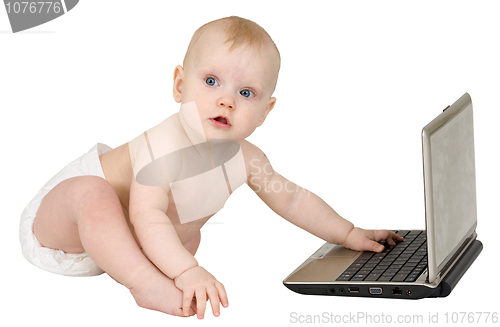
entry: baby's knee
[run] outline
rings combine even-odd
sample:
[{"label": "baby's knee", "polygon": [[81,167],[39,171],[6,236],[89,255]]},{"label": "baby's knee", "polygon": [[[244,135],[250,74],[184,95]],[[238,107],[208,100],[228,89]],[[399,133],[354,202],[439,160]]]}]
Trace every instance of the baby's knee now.
[{"label": "baby's knee", "polygon": [[74,192],[73,196],[92,196],[96,198],[113,194],[116,195],[111,185],[104,179],[98,176],[80,176],[74,178],[73,182],[74,184],[72,188]]},{"label": "baby's knee", "polygon": [[73,191],[71,195],[72,199],[76,205],[76,212],[82,217],[89,217],[100,216],[105,211],[122,209],[117,195],[112,186],[105,179],[95,176],[80,177],[80,180],[75,180],[75,184],[72,189]]}]

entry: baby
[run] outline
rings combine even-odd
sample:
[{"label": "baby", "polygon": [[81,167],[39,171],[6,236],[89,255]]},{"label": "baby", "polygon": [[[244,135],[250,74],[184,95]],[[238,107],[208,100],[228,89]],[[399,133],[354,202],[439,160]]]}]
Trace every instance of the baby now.
[{"label": "baby", "polygon": [[270,36],[254,22],[237,17],[228,17],[208,23],[196,31],[189,46],[182,66],[177,66],[174,71],[173,95],[176,102],[181,103],[180,111],[133,140],[114,149],[98,143],[87,153],[67,166],[47,183],[23,212],[20,227],[20,238],[25,258],[38,267],[59,274],[74,276],[92,276],[105,272],[129,289],[138,306],[180,316],[196,315],[202,320],[209,299],[214,316],[220,315],[220,304],[228,307],[228,298],[223,285],[194,259],[200,240],[200,227],[221,208],[231,193],[244,182],[275,212],[292,223],[327,241],[356,250],[382,251],[384,246],[376,242],[385,240],[392,245],[403,238],[392,232],[384,230],[371,231],[358,228],[340,216],[319,197],[294,184],[275,172],[263,152],[245,139],[261,126],[277,101],[273,96],[280,65],[280,55]]}]

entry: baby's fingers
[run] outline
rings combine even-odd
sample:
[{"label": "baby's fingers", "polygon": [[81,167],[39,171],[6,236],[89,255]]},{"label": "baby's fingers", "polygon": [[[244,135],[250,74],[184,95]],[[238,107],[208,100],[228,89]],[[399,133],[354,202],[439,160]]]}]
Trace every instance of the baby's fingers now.
[{"label": "baby's fingers", "polygon": [[189,290],[185,290],[183,293],[183,301],[182,308],[184,317],[185,316],[189,316],[191,307],[191,304],[193,299],[194,291]]},{"label": "baby's fingers", "polygon": [[207,292],[212,308],[213,313],[216,317],[220,315],[219,295],[216,287],[212,285],[207,288]]},{"label": "baby's fingers", "polygon": [[364,250],[367,251],[380,252],[384,250],[385,249],[384,245],[380,244],[380,243],[367,239],[366,239],[364,243]]},{"label": "baby's fingers", "polygon": [[227,307],[228,305],[228,299],[226,291],[222,283],[216,281],[215,285],[218,291],[220,301],[224,307]]},{"label": "baby's fingers", "polygon": [[403,238],[395,233],[396,232],[385,230],[378,230],[374,231],[374,240],[376,241],[380,241],[385,240],[388,244],[392,246],[396,245],[395,240],[399,242],[403,240]]},{"label": "baby's fingers", "polygon": [[400,242],[404,240],[404,238],[396,233],[392,232],[391,231],[392,238]]},{"label": "baby's fingers", "polygon": [[207,298],[206,295],[206,289],[203,287],[198,287],[196,290],[197,313],[197,318],[199,319],[203,319],[206,307]]},{"label": "baby's fingers", "polygon": [[387,236],[385,236],[385,238],[388,244],[392,246],[394,246],[396,245],[395,241],[401,242],[402,240],[403,242],[403,237],[402,237],[394,232],[392,231],[387,231]]}]

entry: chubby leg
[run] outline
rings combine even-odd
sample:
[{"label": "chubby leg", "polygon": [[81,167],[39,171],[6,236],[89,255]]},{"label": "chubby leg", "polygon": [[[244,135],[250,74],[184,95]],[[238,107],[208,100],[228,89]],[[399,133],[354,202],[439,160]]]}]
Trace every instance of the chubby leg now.
[{"label": "chubby leg", "polygon": [[[117,196],[110,184],[102,178],[93,176],[82,176],[68,179],[62,182],[49,192],[43,200],[35,219],[34,229],[35,235],[43,246],[58,249],[70,253],[77,253],[86,251],[96,264],[118,281],[129,289],[139,306],[175,315],[182,315],[182,292],[176,288],[173,282],[156,268],[141,251],[134,238],[127,224],[126,219]],[[194,310],[189,313],[194,315]]]}]

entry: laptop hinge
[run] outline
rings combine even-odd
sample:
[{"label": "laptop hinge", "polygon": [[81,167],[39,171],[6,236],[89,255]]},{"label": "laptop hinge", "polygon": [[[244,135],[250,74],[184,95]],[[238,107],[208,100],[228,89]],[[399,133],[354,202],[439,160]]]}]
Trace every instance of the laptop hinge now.
[{"label": "laptop hinge", "polygon": [[[437,276],[436,280],[441,280],[457,262],[463,254],[467,248],[471,245],[473,240],[476,239],[477,235],[475,232],[474,233],[467,238],[466,238],[462,244],[448,262],[440,271]],[[427,277],[427,281],[428,283],[428,279]]]},{"label": "laptop hinge", "polygon": [[471,246],[468,246],[458,262],[453,266],[440,283],[436,290],[430,297],[445,297],[449,295],[465,273],[475,260],[478,256],[482,250],[483,246],[479,240],[476,239],[472,241]]}]

